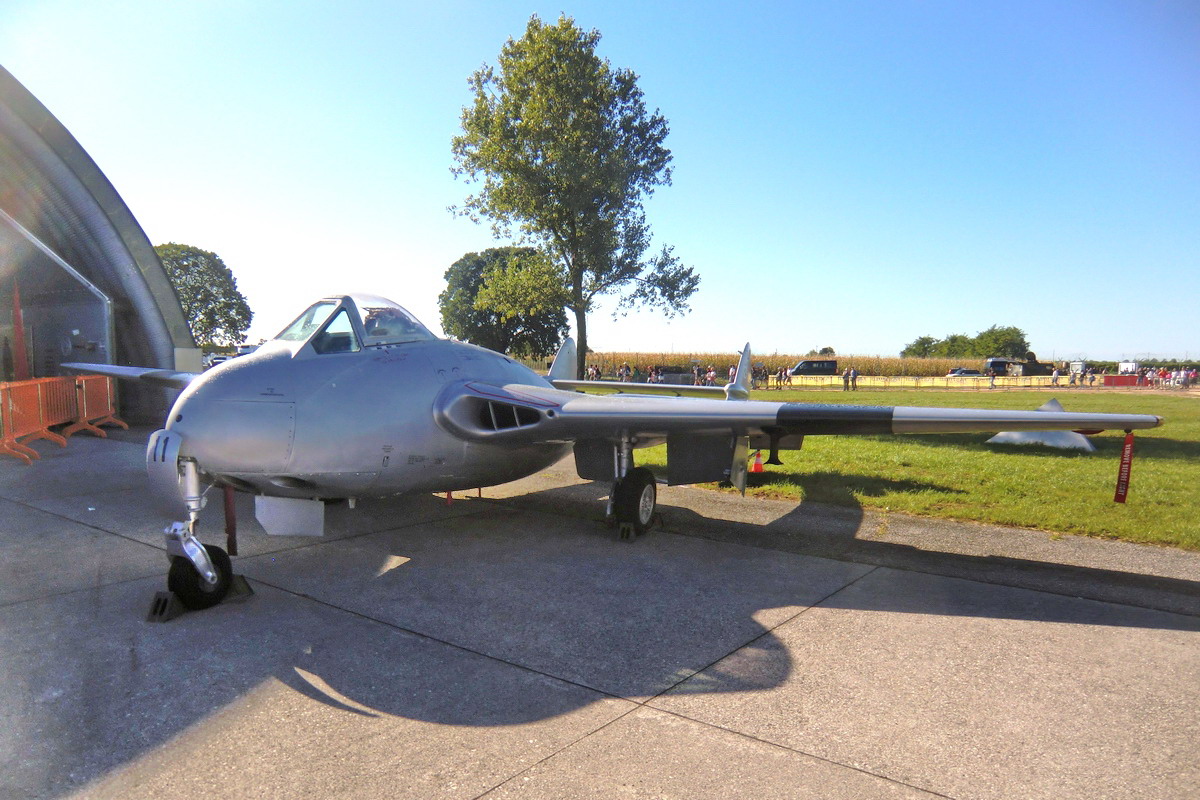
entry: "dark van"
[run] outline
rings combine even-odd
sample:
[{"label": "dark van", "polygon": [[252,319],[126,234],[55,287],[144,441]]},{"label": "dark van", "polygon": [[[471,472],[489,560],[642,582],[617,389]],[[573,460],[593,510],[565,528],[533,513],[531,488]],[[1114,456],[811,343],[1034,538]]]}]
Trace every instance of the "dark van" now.
[{"label": "dark van", "polygon": [[811,375],[834,375],[838,374],[836,360],[803,360],[790,370],[790,374],[794,376]]}]

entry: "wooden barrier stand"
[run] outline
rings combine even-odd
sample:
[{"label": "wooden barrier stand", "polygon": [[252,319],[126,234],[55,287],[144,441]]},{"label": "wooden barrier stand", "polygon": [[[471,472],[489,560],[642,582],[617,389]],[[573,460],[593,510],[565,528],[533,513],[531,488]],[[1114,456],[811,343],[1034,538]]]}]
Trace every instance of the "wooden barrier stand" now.
[{"label": "wooden barrier stand", "polygon": [[[112,379],[106,376],[67,377],[43,378],[0,384],[0,454],[10,455],[30,464],[41,455],[27,444],[38,439],[46,439],[65,447],[70,436],[82,430],[104,438],[107,434],[98,426],[113,425],[127,429],[128,425],[116,417]],[[63,425],[67,426],[56,433],[52,428]]]}]

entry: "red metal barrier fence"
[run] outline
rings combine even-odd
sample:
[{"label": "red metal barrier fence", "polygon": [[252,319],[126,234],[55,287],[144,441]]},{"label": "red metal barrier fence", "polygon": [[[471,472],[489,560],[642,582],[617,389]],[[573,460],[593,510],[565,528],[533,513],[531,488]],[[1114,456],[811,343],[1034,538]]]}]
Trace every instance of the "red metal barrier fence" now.
[{"label": "red metal barrier fence", "polygon": [[[11,455],[29,464],[41,455],[27,444],[38,439],[47,439],[65,447],[70,436],[79,431],[85,431],[103,437],[107,436],[99,425],[113,425],[128,429],[128,425],[116,417],[112,380],[106,376],[80,376],[32,379],[25,381],[0,383],[0,454]],[[56,432],[50,429],[61,425],[67,426]]]},{"label": "red metal barrier fence", "polygon": [[128,424],[116,418],[115,400],[112,379],[106,376],[94,375],[83,375],[75,378],[76,394],[76,415],[73,423],[63,431],[63,435],[68,437],[82,430],[101,437],[106,437],[106,433],[100,429],[100,425],[114,425],[128,430]]}]

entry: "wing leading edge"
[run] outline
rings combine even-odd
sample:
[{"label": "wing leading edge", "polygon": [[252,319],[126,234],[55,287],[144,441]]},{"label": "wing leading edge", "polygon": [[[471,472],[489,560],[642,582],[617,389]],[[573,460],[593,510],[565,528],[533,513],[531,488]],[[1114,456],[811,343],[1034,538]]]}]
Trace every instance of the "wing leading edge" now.
[{"label": "wing leading edge", "polygon": [[154,385],[172,388],[184,388],[197,377],[198,373],[184,372],[157,368],[131,367],[103,364],[81,363],[61,363],[61,367],[78,373],[105,375],[122,379],[137,380]]}]

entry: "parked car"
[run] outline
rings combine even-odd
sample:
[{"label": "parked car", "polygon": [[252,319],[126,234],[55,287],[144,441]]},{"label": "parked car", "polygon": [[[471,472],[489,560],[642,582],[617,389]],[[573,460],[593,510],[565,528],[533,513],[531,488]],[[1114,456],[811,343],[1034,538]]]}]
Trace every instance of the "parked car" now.
[{"label": "parked car", "polygon": [[983,375],[980,370],[961,367],[952,368],[947,374],[947,377],[978,377]]},{"label": "parked car", "polygon": [[794,376],[809,375],[837,375],[837,360],[802,360],[790,370],[790,374]]}]

